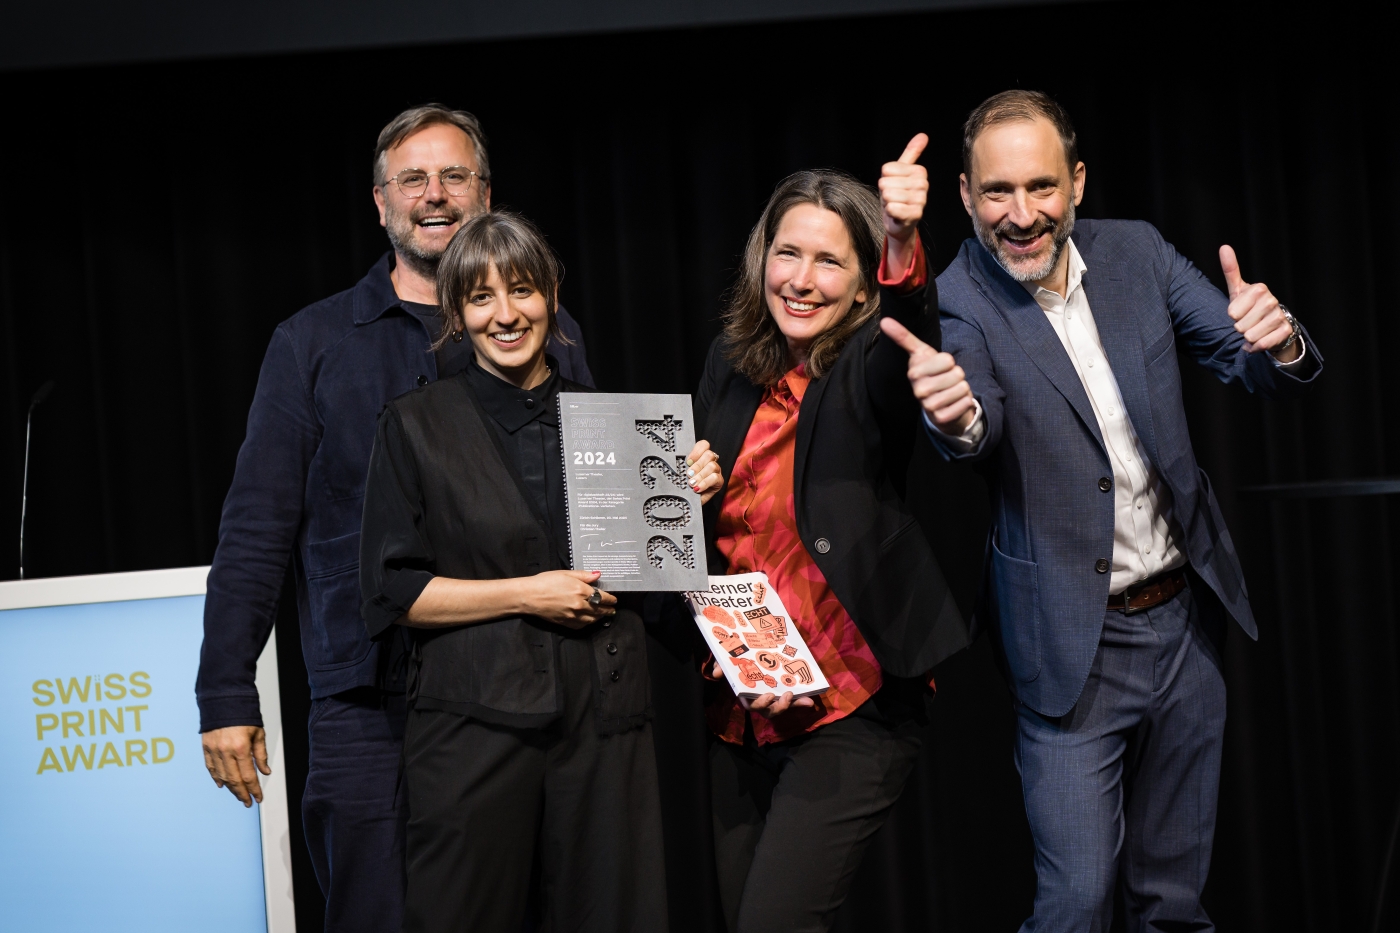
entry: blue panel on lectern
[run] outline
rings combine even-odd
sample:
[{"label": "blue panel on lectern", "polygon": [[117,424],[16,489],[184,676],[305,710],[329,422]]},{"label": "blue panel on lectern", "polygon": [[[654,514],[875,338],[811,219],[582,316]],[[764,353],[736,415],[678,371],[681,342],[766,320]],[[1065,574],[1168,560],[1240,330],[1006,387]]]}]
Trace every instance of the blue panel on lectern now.
[{"label": "blue panel on lectern", "polygon": [[203,765],[193,688],[202,636],[203,595],[134,601],[0,611],[0,672],[0,901],[5,929],[135,931],[143,933],[265,933],[266,921],[258,814],[213,785]]}]

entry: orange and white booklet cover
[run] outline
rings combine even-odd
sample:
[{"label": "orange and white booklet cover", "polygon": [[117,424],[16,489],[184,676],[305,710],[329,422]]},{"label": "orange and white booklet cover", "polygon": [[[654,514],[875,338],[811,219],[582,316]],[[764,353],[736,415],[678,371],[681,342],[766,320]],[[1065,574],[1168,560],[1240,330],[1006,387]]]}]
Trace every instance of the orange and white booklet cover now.
[{"label": "orange and white booklet cover", "polygon": [[735,694],[751,698],[770,693],[781,695],[790,691],[795,698],[823,693],[829,685],[781,601],[770,585],[766,574],[760,572],[722,576],[709,576],[710,590],[686,593],[692,614]]}]

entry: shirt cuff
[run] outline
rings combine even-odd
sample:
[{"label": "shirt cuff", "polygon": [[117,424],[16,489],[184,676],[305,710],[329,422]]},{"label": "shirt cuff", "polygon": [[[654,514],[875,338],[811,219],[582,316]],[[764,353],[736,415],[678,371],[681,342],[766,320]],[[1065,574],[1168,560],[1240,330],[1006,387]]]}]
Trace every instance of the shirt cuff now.
[{"label": "shirt cuff", "polygon": [[375,638],[406,615],[435,574],[425,570],[403,568],[385,572],[383,591],[363,603],[361,611],[369,636]]},{"label": "shirt cuff", "polygon": [[967,429],[960,435],[951,435],[946,433],[933,422],[926,411],[923,412],[923,418],[926,426],[932,431],[936,432],[940,439],[951,448],[965,453],[976,449],[985,435],[986,425],[985,419],[979,402],[974,397],[974,419]]},{"label": "shirt cuff", "polygon": [[248,695],[198,698],[201,733],[232,726],[263,726],[258,693]]},{"label": "shirt cuff", "polygon": [[910,264],[899,278],[893,278],[887,267],[887,249],[882,247],[881,263],[878,271],[877,278],[880,285],[891,289],[897,294],[905,294],[918,290],[926,285],[928,279],[925,255],[917,230],[911,243],[914,253]]},{"label": "shirt cuff", "polygon": [[1286,363],[1281,362],[1270,353],[1270,358],[1275,366],[1287,372],[1290,372],[1300,367],[1300,364],[1306,359],[1306,347],[1303,338],[1300,334],[1297,340],[1300,351],[1299,356],[1293,361]]}]

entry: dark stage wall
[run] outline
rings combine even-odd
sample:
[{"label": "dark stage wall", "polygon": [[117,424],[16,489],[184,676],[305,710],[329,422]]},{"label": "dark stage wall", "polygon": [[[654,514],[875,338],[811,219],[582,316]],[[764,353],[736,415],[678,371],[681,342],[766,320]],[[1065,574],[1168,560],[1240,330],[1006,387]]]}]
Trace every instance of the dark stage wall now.
[{"label": "dark stage wall", "polygon": [[[1227,652],[1230,707],[1221,817],[1208,905],[1226,931],[1368,930],[1400,787],[1400,669],[1396,635],[1397,518],[1387,498],[1275,502],[1240,494],[1251,484],[1400,474],[1394,231],[1400,151],[1388,70],[1368,26],[1172,5],[1091,4],[300,56],[0,74],[0,179],[0,407],[0,567],[13,576],[25,407],[34,388],[53,375],[60,386],[35,416],[30,572],[50,576],[208,563],[261,357],[274,325],[311,301],[353,284],[386,246],[371,204],[369,155],[378,128],[402,107],[434,98],[476,111],[491,134],[496,203],[526,211],[550,234],[568,269],[563,299],[583,324],[594,369],[604,390],[692,391],[745,235],[775,181],[796,168],[837,165],[870,180],[918,129],[932,134],[930,230],[941,268],[970,230],[956,195],[959,121],[984,95],[1014,84],[1053,91],[1077,118],[1089,177],[1084,216],[1146,218],[1218,282],[1217,244],[1235,244],[1247,279],[1265,279],[1312,329],[1329,369],[1307,401],[1277,405],[1224,388],[1187,363],[1186,395],[1199,457],[1218,492],[1244,561],[1263,636],[1256,645],[1232,630]],[[1009,700],[984,642],[939,669],[939,713],[926,754],[890,824],[875,845],[839,924],[842,930],[1012,931],[1029,910],[1034,884],[1027,831],[1011,757]],[[681,688],[656,697],[676,931],[715,930],[698,768],[704,740]],[[925,449],[914,486],[922,513],[967,606],[974,588],[985,518],[980,479],[936,463]],[[280,626],[293,787],[304,764],[304,679],[290,619]],[[298,849],[302,932],[315,929],[314,889]],[[1393,892],[1386,928],[1400,924],[1400,891]],[[657,651],[658,671],[678,663]]]}]

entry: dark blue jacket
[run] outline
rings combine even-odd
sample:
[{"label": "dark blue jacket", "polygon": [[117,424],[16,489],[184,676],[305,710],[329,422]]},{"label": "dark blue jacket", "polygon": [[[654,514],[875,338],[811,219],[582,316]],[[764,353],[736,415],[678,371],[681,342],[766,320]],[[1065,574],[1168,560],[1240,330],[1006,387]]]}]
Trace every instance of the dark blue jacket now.
[{"label": "dark blue jacket", "polygon": [[[1078,373],[1039,304],[972,238],[938,279],[944,350],[954,355],[986,415],[986,434],[977,451],[953,454],[929,431],[944,456],[987,461],[993,524],[977,624],[987,624],[1000,647],[1015,696],[1042,715],[1062,716],[1077,702],[1096,654],[1111,577],[1102,570],[1114,553],[1115,496],[1099,484],[1113,474],[1098,424]],[[1305,359],[1293,373],[1282,369],[1264,352],[1249,354],[1227,313],[1228,298],[1145,222],[1080,220],[1072,236],[1087,268],[1082,281],[1099,335],[1133,426],[1173,498],[1173,515],[1181,533],[1176,545],[1230,614],[1252,638],[1257,633],[1238,557],[1207,477],[1197,466],[1183,406],[1178,350],[1223,380],[1269,396],[1299,391],[1321,371],[1321,353],[1305,333]]]},{"label": "dark blue jacket", "polygon": [[[400,305],[389,276],[394,256],[388,252],[355,287],[311,305],[278,326],[267,350],[250,410],[247,429],[221,519],[218,544],[208,580],[200,667],[196,687],[203,731],[233,725],[262,724],[254,680],[256,663],[273,625],[285,571],[290,564],[295,575],[302,646],[313,699],[376,683],[382,642],[371,641],[361,618],[358,561],[363,490],[379,415],[389,401],[439,377],[427,325]],[[558,323],[574,345],[550,344],[564,377],[592,386],[578,326],[561,307]]]}]

